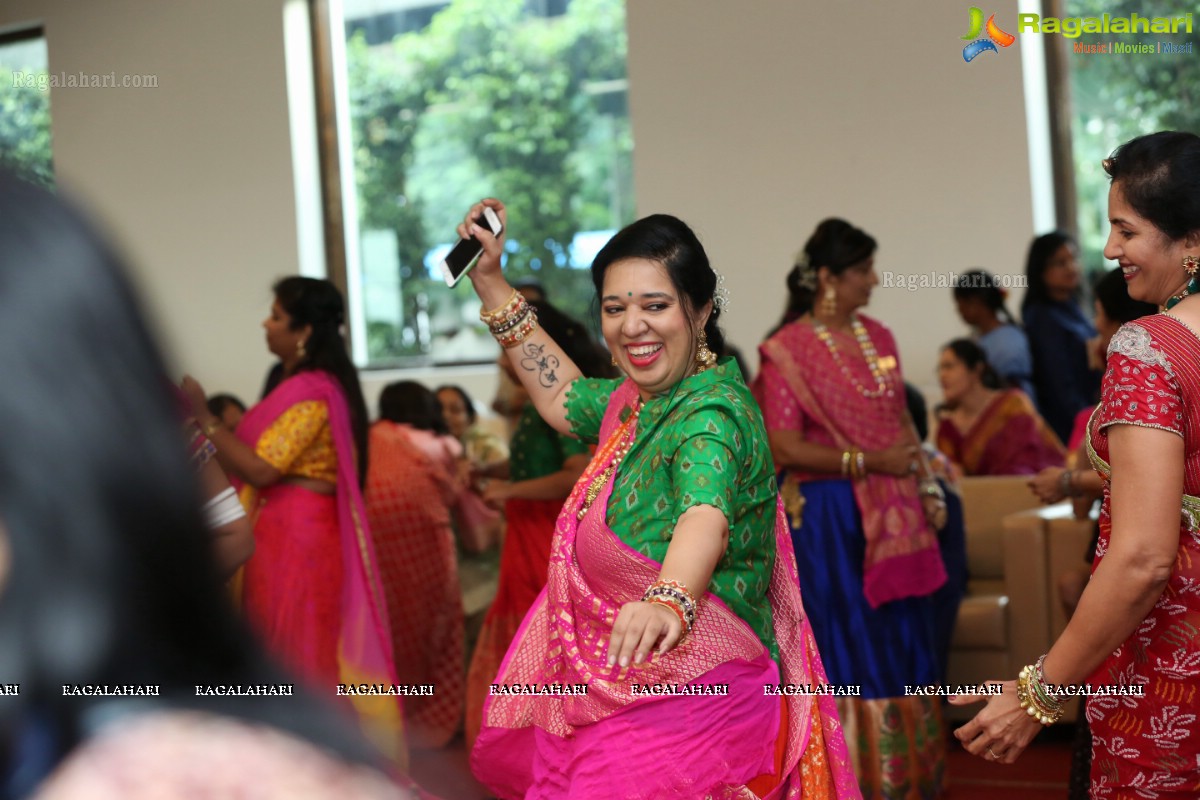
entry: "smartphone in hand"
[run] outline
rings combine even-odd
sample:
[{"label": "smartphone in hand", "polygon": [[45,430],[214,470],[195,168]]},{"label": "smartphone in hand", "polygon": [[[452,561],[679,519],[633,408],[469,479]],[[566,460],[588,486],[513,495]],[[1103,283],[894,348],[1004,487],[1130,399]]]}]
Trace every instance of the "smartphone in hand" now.
[{"label": "smartphone in hand", "polygon": [[[469,239],[460,239],[442,261],[440,267],[446,284],[451,287],[455,286],[474,266],[483,252],[483,245],[472,235]],[[503,229],[499,217],[491,207],[484,206],[482,214],[475,219],[476,224],[491,231],[494,236],[499,236]]]}]

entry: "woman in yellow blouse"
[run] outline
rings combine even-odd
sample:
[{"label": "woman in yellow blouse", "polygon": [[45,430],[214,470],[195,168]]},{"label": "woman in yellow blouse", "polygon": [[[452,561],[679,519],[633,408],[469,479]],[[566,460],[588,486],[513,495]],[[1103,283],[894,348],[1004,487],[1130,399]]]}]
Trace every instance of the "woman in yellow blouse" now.
[{"label": "woman in yellow blouse", "polygon": [[[254,521],[256,552],[244,569],[241,599],[243,609],[269,649],[321,693],[335,694],[338,683],[395,682],[388,623],[361,495],[367,455],[367,416],[360,386],[340,333],[345,308],[340,292],[328,281],[291,276],[276,283],[270,316],[264,321],[268,350],[282,361],[284,380],[242,418],[235,435],[207,410],[204,391],[194,379],[185,378],[183,388],[191,398],[198,422],[216,447],[221,465],[243,483],[241,497]],[[394,698],[356,697],[352,701],[379,744],[399,758],[399,707]]]}]

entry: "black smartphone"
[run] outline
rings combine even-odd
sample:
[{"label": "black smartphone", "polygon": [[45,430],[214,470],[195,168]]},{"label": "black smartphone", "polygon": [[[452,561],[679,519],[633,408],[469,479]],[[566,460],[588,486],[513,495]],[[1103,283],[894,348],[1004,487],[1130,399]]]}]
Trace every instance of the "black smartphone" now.
[{"label": "black smartphone", "polygon": [[[455,286],[474,266],[483,252],[483,245],[473,236],[467,239],[460,239],[442,261],[440,267],[446,284],[451,287]],[[503,230],[499,217],[491,207],[485,206],[482,213],[475,221],[479,226],[486,228],[498,237]]]}]

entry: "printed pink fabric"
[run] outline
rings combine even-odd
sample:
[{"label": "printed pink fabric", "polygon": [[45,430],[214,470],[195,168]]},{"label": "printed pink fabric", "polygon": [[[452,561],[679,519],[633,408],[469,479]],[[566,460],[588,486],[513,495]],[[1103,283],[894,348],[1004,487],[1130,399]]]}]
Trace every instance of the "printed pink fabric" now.
[{"label": "printed pink fabric", "polygon": [[[622,604],[639,600],[645,588],[657,579],[661,566],[624,545],[605,524],[604,515],[613,480],[579,523],[575,519],[587,486],[606,466],[598,455],[575,487],[558,519],[546,587],[526,618],[495,679],[500,686],[587,685],[586,696],[495,694],[485,701],[483,727],[471,758],[474,774],[501,798],[528,798],[754,798],[744,784],[772,768],[781,705],[778,697],[765,695],[763,685],[826,683],[811,630],[803,613],[790,537],[778,503],[776,529],[779,552],[769,592],[781,662],[777,666],[749,626],[710,592],[699,599],[697,621],[686,641],[662,657],[629,669],[607,667],[607,642]],[[832,698],[799,695],[786,698],[789,721],[783,781],[768,797],[799,797],[803,779],[799,767],[815,715],[822,721],[826,758],[838,799],[859,796]],[[728,696],[634,696],[634,684],[727,684]],[[615,391],[600,434],[605,441],[618,426],[619,412],[632,405],[636,391],[628,381]]]},{"label": "printed pink fabric", "polygon": [[[799,320],[784,327],[761,346],[762,368],[754,387],[755,395],[763,407],[767,429],[799,430],[807,441],[845,449],[882,450],[902,442],[906,407],[905,393],[894,339],[883,325],[867,317],[859,315],[880,358],[893,358],[896,367],[885,372],[890,393],[880,397],[864,397],[846,378],[825,344],[819,340],[812,326]],[[899,478],[874,472],[852,484],[862,519],[866,550],[864,561],[864,595],[873,608],[904,597],[928,595],[945,583],[946,575],[935,533],[924,517],[915,477]],[[837,342],[842,363],[860,385],[875,390],[876,383],[853,337],[831,331]],[[834,475],[796,473],[799,479],[830,479]]]}]

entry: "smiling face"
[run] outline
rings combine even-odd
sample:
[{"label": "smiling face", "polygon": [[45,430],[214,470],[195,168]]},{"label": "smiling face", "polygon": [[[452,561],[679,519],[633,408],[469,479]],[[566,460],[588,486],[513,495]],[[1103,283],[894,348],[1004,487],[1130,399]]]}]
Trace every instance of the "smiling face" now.
[{"label": "smiling face", "polygon": [[1173,241],[1151,222],[1141,216],[1126,202],[1119,181],[1110,186],[1109,203],[1110,233],[1104,251],[1104,257],[1119,262],[1130,297],[1136,300],[1162,305],[1174,295],[1180,293],[1189,278],[1182,268],[1182,257],[1198,250],[1185,240]]},{"label": "smiling face", "polygon": [[605,270],[601,298],[602,333],[619,366],[637,385],[644,400],[667,391],[695,370],[696,338],[711,310],[709,303],[691,319],[685,296],[680,296],[663,265],[646,259],[634,258],[615,262]]},{"label": "smiling face", "polygon": [[937,374],[943,393],[943,402],[948,408],[955,408],[969,392],[982,382],[978,371],[969,369],[951,348],[945,348],[940,353],[937,366]]}]

